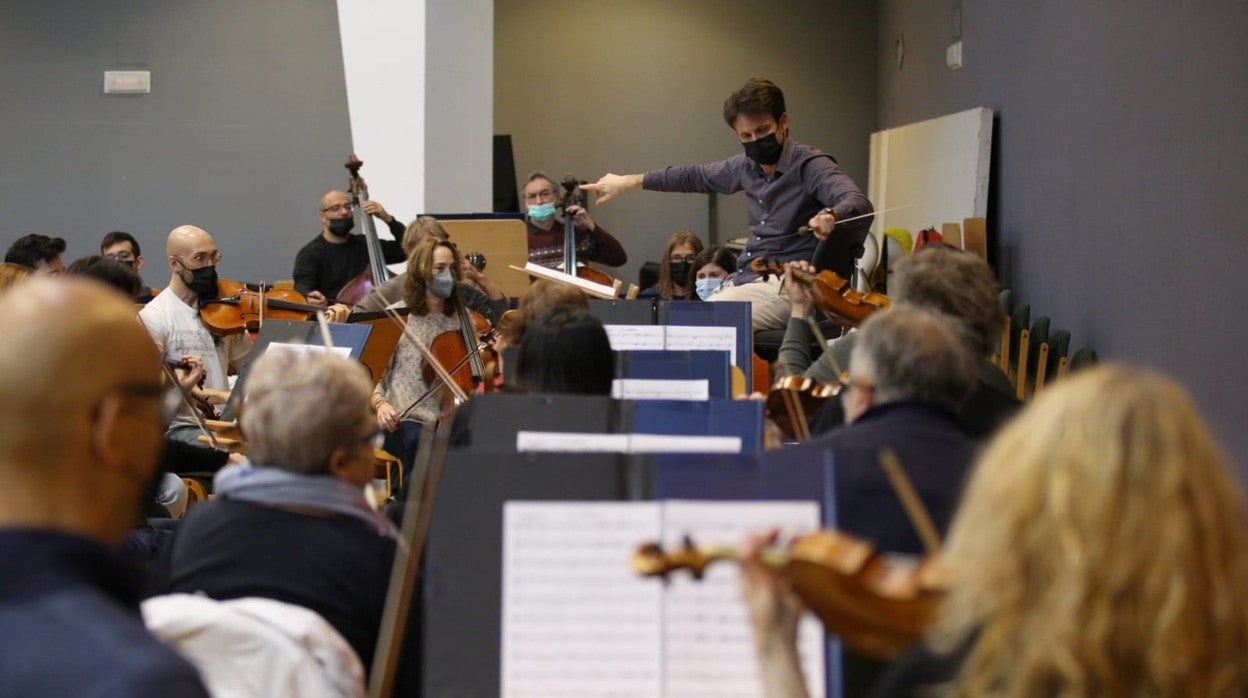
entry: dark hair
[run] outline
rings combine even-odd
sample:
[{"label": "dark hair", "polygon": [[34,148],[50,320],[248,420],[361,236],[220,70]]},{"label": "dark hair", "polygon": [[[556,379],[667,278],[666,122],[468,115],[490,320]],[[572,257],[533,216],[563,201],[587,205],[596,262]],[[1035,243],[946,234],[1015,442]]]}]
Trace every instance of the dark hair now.
[{"label": "dark hair", "polygon": [[30,234],[16,240],[9,248],[4,259],[5,262],[20,264],[32,269],[37,268],[39,262],[50,262],[66,250],[66,241],[61,238],[54,238],[37,234]]},{"label": "dark hair", "polygon": [[559,307],[527,328],[518,350],[515,384],[525,392],[610,395],[614,373],[614,358],[606,332],[600,320],[587,310],[573,307]]},{"label": "dark hair", "polygon": [[130,298],[136,297],[142,289],[142,283],[139,275],[130,265],[98,255],[91,255],[76,260],[66,268],[66,274],[95,278],[116,289]]},{"label": "dark hair", "polygon": [[114,231],[105,235],[100,244],[100,251],[103,255],[105,250],[121,242],[128,242],[132,249],[133,254],[136,258],[141,256],[141,251],[140,246],[136,239],[129,233],[122,231]]},{"label": "dark hair", "polygon": [[737,265],[737,257],[731,250],[726,247],[715,245],[701,251],[694,259],[690,273],[691,286],[696,279],[696,271],[709,264],[713,264],[720,267],[730,274],[736,271]]},{"label": "dark hair", "polygon": [[743,114],[753,116],[769,115],[778,121],[786,111],[783,93],[773,82],[760,77],[750,78],[739,90],[734,92],[726,99],[723,109],[724,118],[729,127],[735,128],[735,121],[738,115]]}]

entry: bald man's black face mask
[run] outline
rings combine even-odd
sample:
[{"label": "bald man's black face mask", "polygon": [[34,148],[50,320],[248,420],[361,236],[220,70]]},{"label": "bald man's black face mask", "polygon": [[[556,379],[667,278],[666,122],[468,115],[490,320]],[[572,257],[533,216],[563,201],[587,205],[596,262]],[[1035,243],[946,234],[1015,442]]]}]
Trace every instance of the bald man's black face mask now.
[{"label": "bald man's black face mask", "polygon": [[183,270],[189,272],[192,277],[188,280],[185,276],[179,275],[188,288],[201,300],[217,298],[219,294],[218,285],[218,279],[215,265],[189,270],[184,267]]},{"label": "bald man's black face mask", "polygon": [[338,237],[344,238],[348,236],[354,225],[354,220],[351,218],[341,218],[339,219],[332,219],[328,221],[328,225],[330,233]]}]

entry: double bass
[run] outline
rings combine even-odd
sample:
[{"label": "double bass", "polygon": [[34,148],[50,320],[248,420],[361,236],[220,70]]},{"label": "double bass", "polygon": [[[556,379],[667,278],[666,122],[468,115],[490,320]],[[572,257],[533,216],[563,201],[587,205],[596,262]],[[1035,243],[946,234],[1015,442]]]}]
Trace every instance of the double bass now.
[{"label": "double bass", "polygon": [[390,272],[386,265],[382,248],[370,215],[363,211],[363,205],[368,199],[368,192],[363,180],[359,175],[359,171],[363,164],[353,152],[345,165],[351,176],[349,190],[353,215],[365,239],[370,266],[346,284],[337,294],[336,302],[348,305],[355,305],[390,278]]},{"label": "double bass", "polygon": [[613,286],[613,280],[606,274],[590,267],[581,265],[578,267],[574,216],[568,214],[568,208],[575,205],[584,209],[587,203],[587,192],[579,188],[583,182],[568,174],[561,183],[565,191],[559,205],[564,214],[564,248],[563,271],[582,279],[607,286]]}]

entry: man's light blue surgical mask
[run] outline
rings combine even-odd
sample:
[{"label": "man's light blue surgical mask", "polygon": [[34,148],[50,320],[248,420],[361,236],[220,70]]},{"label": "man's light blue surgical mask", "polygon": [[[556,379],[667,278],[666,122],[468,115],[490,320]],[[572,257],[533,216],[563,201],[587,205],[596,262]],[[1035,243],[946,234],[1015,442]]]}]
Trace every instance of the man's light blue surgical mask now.
[{"label": "man's light blue surgical mask", "polygon": [[431,280],[429,287],[430,293],[439,298],[449,298],[454,288],[454,276],[448,268],[434,274]]},{"label": "man's light blue surgical mask", "polygon": [[722,282],[722,278],[706,278],[696,280],[695,285],[696,293],[701,300],[705,300],[719,288]]},{"label": "man's light blue surgical mask", "polygon": [[528,205],[528,214],[530,218],[539,221],[547,220],[554,217],[555,213],[555,205],[552,201],[547,203]]}]

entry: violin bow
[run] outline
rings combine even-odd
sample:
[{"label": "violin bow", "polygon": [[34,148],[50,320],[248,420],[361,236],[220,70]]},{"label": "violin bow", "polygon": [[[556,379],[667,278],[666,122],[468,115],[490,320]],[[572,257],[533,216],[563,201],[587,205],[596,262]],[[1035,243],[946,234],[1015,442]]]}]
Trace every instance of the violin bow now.
[{"label": "violin bow", "polygon": [[[884,214],[890,212],[911,207],[913,203],[909,203],[892,207],[840,220],[835,221],[834,226],[854,221]],[[801,226],[798,230],[798,235],[809,235],[814,231],[808,226]]]},{"label": "violin bow", "polygon": [[930,515],[917,493],[911,481],[906,474],[894,450],[885,446],[878,453],[877,457],[902,505],[907,515],[923,543],[928,553],[933,555],[939,552],[941,548],[940,536]]}]

